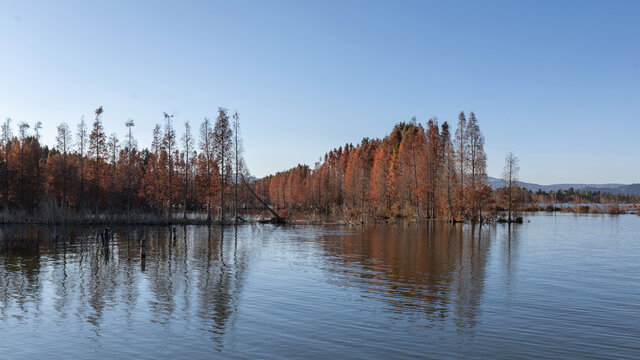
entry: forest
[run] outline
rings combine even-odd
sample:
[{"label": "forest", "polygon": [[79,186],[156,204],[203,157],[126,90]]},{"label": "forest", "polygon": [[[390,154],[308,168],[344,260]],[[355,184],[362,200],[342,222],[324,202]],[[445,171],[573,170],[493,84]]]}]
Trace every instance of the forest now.
[{"label": "forest", "polygon": [[206,221],[227,219],[231,210],[241,201],[247,206],[248,200],[242,200],[245,193],[238,190],[238,176],[247,173],[242,154],[242,143],[239,137],[239,117],[237,112],[230,117],[227,109],[219,108],[215,121],[205,118],[200,125],[198,137],[194,136],[190,122],[185,122],[182,137],[177,137],[172,115],[163,113],[164,125],[155,125],[150,149],[139,149],[133,131],[135,125],[133,120],[125,121],[128,131],[123,141],[119,140],[117,134],[106,135],[102,121],[103,107],[98,107],[91,125],[82,117],[74,132],[66,122],[57,126],[56,145],[51,148],[40,144],[41,122],[36,123],[32,128],[25,122],[18,123],[18,136],[13,135],[10,118],[1,125],[0,164],[2,213],[0,217],[1,222],[81,222],[85,221],[158,222],[188,221],[188,213],[206,213]]},{"label": "forest", "polygon": [[[259,193],[277,208],[292,212],[323,214],[332,214],[341,219],[367,221],[371,219],[414,218],[454,220],[480,220],[495,209],[495,195],[486,180],[486,155],[484,149],[484,138],[475,115],[472,111],[468,117],[461,111],[454,134],[446,121],[439,125],[437,118],[432,118],[422,125],[413,117],[410,122],[396,124],[391,133],[382,139],[364,138],[359,145],[348,144],[328,152],[313,168],[303,165],[258,180],[254,184]],[[515,174],[513,172],[512,185],[507,193],[515,192]],[[512,197],[511,205],[515,205],[516,197]]]},{"label": "forest", "polygon": [[603,194],[565,192],[533,193],[517,186],[519,166],[514,154],[507,155],[504,178],[509,186],[494,191],[487,183],[484,137],[475,114],[460,112],[455,130],[433,118],[421,125],[415,118],[395,125],[390,133],[382,139],[364,138],[358,145],[346,144],[327,153],[312,167],[302,165],[244,184],[249,172],[244,161],[238,114],[229,115],[228,109],[219,108],[215,121],[205,118],[194,136],[189,120],[183,123],[182,136],[178,138],[172,114],[163,113],[163,123],[154,126],[151,148],[139,149],[134,133],[134,120],[126,120],[127,134],[121,141],[116,134],[106,135],[102,122],[103,108],[99,106],[91,123],[82,118],[73,131],[65,122],[56,127],[56,144],[52,148],[39,142],[43,124],[17,123],[17,134],[13,135],[11,118],[2,123],[0,143],[0,199],[2,206],[0,222],[124,222],[128,223],[215,222],[237,222],[266,210],[280,213],[284,218],[317,221],[328,220],[366,222],[399,218],[412,219],[440,219],[449,221],[482,220],[493,217],[501,210],[516,211],[525,203],[554,202],[580,199],[585,201],[622,200]]}]

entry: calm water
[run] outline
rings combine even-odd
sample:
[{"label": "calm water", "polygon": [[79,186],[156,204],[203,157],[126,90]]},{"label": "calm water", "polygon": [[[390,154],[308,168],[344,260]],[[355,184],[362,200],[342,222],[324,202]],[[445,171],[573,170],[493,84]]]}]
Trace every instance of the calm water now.
[{"label": "calm water", "polygon": [[[360,359],[447,358],[565,358],[640,359],[640,217],[632,216],[545,214],[530,217],[531,222],[509,228],[501,224],[479,228],[468,225],[420,224],[355,228],[302,226],[284,227],[261,225],[234,228],[178,227],[174,238],[170,229],[161,227],[115,229],[114,240],[105,246],[95,239],[95,229],[2,228],[0,232],[0,359],[119,358],[190,358],[355,358]],[[147,259],[141,259],[141,243],[146,242]]]}]

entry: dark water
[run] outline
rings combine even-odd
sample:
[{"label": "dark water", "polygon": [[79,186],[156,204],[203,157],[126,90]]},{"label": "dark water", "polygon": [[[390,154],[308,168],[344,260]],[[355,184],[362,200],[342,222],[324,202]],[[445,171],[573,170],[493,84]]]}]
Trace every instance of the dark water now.
[{"label": "dark water", "polygon": [[[352,358],[356,359],[451,358],[521,359],[560,358],[640,359],[640,217],[629,215],[543,215],[530,216],[531,222],[509,228],[502,224],[479,228],[468,225],[421,224],[352,228],[301,226],[296,227],[244,226],[237,228],[178,227],[174,238],[169,228],[115,229],[114,240],[103,246],[92,229],[2,228],[0,240],[0,359],[107,358],[111,359],[204,358]],[[146,243],[147,259],[141,259],[141,241]]]}]

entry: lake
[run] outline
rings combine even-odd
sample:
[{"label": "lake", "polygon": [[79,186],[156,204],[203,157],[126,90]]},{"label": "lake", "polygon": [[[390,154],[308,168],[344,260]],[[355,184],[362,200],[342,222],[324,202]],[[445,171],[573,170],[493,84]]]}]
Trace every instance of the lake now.
[{"label": "lake", "polygon": [[[543,213],[528,216],[529,221],[519,225],[495,224],[479,227],[468,224],[450,225],[436,222],[356,227],[244,225],[237,228],[213,226],[157,227],[113,228],[113,240],[103,244],[93,228],[3,227],[0,232],[0,359],[83,359],[232,358],[457,359],[462,358],[507,359],[640,359],[640,217],[632,215],[586,215]],[[143,242],[147,257],[140,256]]]}]

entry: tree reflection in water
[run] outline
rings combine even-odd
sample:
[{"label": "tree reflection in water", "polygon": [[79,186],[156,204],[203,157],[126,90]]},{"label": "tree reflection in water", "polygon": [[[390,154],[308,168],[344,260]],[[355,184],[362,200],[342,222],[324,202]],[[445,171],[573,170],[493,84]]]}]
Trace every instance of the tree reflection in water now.
[{"label": "tree reflection in water", "polygon": [[[218,346],[222,346],[225,332],[233,320],[247,270],[247,252],[243,242],[238,243],[237,230],[218,227],[138,227],[114,229],[111,241],[104,243],[100,240],[100,229],[59,227],[12,226],[0,229],[0,313],[2,322],[8,318],[36,320],[42,316],[41,307],[50,305],[58,315],[58,321],[63,322],[71,313],[90,325],[92,330],[98,337],[104,322],[118,322],[122,319],[107,318],[106,314],[123,313],[128,329],[145,319],[135,318],[136,309],[142,306],[148,308],[151,323],[170,327],[179,307],[181,320],[190,322],[195,315],[200,319],[199,326],[204,326]],[[147,248],[146,258],[141,256],[141,245],[145,240]],[[53,289],[43,297],[43,282]],[[197,309],[191,308],[194,301],[199,304]]]},{"label": "tree reflection in water", "polygon": [[[239,228],[214,226],[144,227],[124,227],[112,229],[112,239],[106,242],[99,241],[102,229],[83,227],[55,227],[11,226],[0,229],[0,325],[13,321],[24,324],[52,318],[61,327],[78,328],[78,332],[92,331],[96,342],[108,327],[136,333],[152,327],[162,328],[171,333],[181,332],[185,329],[197,329],[197,334],[205,335],[217,350],[223,349],[229,340],[227,335],[237,321],[240,300],[246,286],[250,263],[260,260],[260,248],[287,259],[297,243],[302,253],[314,259],[303,266],[319,266],[325,275],[323,281],[334,287],[355,290],[361,298],[380,304],[390,319],[402,318],[436,330],[443,329],[452,323],[462,342],[472,340],[479,321],[485,289],[485,281],[489,250],[501,228],[494,226],[451,225],[437,222],[420,224],[341,228],[247,226]],[[517,230],[512,228],[500,239],[506,276],[512,272]],[[292,263],[290,269],[294,269],[301,263]],[[142,256],[143,246],[147,256]]]},{"label": "tree reflection in water", "polygon": [[392,226],[363,226],[359,236],[343,235],[329,237],[323,246],[327,263],[326,269],[332,280],[341,286],[356,287],[368,297],[388,303],[387,311],[412,316],[422,313],[423,326],[444,328],[446,319],[452,317],[460,333],[469,333],[476,326],[484,289],[485,274],[491,242],[491,226],[453,225],[436,222],[430,222],[425,224],[403,224]]}]

